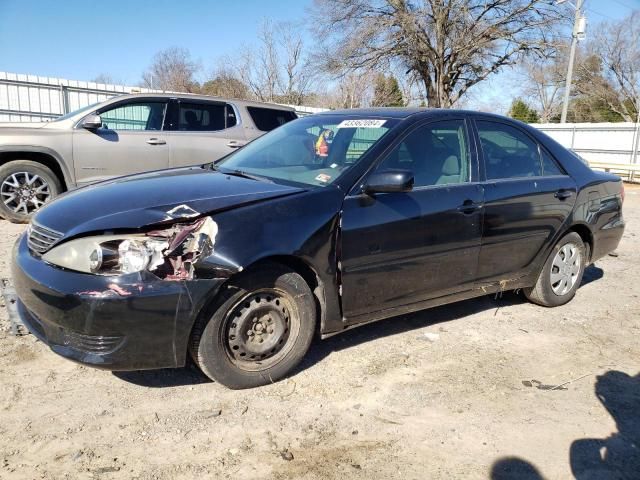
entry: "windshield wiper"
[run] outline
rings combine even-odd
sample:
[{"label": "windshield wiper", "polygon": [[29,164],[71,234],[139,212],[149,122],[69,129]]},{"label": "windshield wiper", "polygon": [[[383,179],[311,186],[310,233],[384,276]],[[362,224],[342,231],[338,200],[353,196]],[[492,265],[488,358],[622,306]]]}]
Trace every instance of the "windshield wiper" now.
[{"label": "windshield wiper", "polygon": [[261,176],[248,173],[244,171],[235,169],[231,170],[221,170],[216,166],[214,169],[224,174],[230,175],[237,176],[258,181],[265,181],[269,183],[275,183],[271,179]]}]

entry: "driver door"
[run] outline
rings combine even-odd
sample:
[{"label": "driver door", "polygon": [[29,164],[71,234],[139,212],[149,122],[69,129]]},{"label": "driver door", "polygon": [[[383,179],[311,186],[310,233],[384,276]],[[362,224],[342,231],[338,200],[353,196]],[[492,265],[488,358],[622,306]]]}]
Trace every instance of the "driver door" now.
[{"label": "driver door", "polygon": [[102,127],[94,130],[90,130],[77,126],[73,134],[73,156],[76,179],[79,186],[129,174],[161,169],[169,167],[169,150],[168,139],[163,130],[167,101],[161,98],[129,100],[110,105],[96,112],[102,119]]},{"label": "driver door", "polygon": [[358,192],[346,198],[343,207],[341,242],[343,311],[347,323],[359,323],[358,317],[375,312],[396,309],[472,288],[476,277],[481,238],[483,190],[477,179],[477,157],[470,147],[465,119],[455,119],[424,124],[410,131],[381,162],[375,170],[398,169],[409,170],[414,174],[415,184],[411,192],[364,194]]}]

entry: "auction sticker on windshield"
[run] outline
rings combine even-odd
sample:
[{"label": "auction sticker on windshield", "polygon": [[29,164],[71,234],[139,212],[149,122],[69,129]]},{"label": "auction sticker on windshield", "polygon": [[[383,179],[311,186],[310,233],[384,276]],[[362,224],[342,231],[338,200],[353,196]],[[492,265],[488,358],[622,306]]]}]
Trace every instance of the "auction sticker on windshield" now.
[{"label": "auction sticker on windshield", "polygon": [[345,128],[379,128],[383,126],[386,122],[386,120],[376,119],[358,119],[356,120],[344,120],[339,124],[337,125],[336,129]]}]

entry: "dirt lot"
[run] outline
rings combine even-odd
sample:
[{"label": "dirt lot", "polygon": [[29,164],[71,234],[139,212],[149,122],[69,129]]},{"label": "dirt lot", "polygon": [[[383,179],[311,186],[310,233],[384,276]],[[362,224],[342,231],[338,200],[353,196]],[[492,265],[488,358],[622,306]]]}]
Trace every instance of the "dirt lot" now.
[{"label": "dirt lot", "polygon": [[[627,187],[625,210],[627,229],[617,257],[609,256],[590,267],[573,303],[551,310],[529,304],[515,293],[486,297],[373,324],[315,344],[302,368],[291,379],[253,391],[231,391],[207,381],[194,368],[116,374],[85,368],[56,356],[32,336],[10,337],[6,307],[0,307],[0,478],[138,478],[142,479],[253,478],[355,479],[360,478],[572,478],[572,468],[618,466],[631,478],[640,478],[640,419],[640,271],[640,188]],[[0,277],[8,277],[11,246],[23,227],[0,221]],[[587,478],[610,478],[602,470]]]}]

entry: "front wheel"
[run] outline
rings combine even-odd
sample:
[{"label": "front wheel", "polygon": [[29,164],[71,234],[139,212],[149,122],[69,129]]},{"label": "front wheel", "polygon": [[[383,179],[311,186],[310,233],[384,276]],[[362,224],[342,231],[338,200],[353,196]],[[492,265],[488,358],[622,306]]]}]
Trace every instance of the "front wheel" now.
[{"label": "front wheel", "polygon": [[14,160],[0,166],[0,216],[14,223],[27,223],[33,213],[57,196],[62,190],[60,182],[52,171],[42,164],[28,160]]},{"label": "front wheel", "polygon": [[226,288],[214,307],[213,313],[203,315],[194,327],[190,344],[190,353],[195,362],[208,377],[230,388],[236,389],[249,388],[274,382],[286,376],[301,360],[310,346],[315,329],[316,317],[313,294],[303,278],[291,270],[277,264],[269,264],[242,274]]},{"label": "front wheel", "polygon": [[534,287],[524,290],[525,296],[534,303],[549,307],[562,305],[570,301],[574,296],[581,282],[587,260],[585,246],[580,236],[576,232],[571,232],[566,235],[554,246],[540,274]]}]

